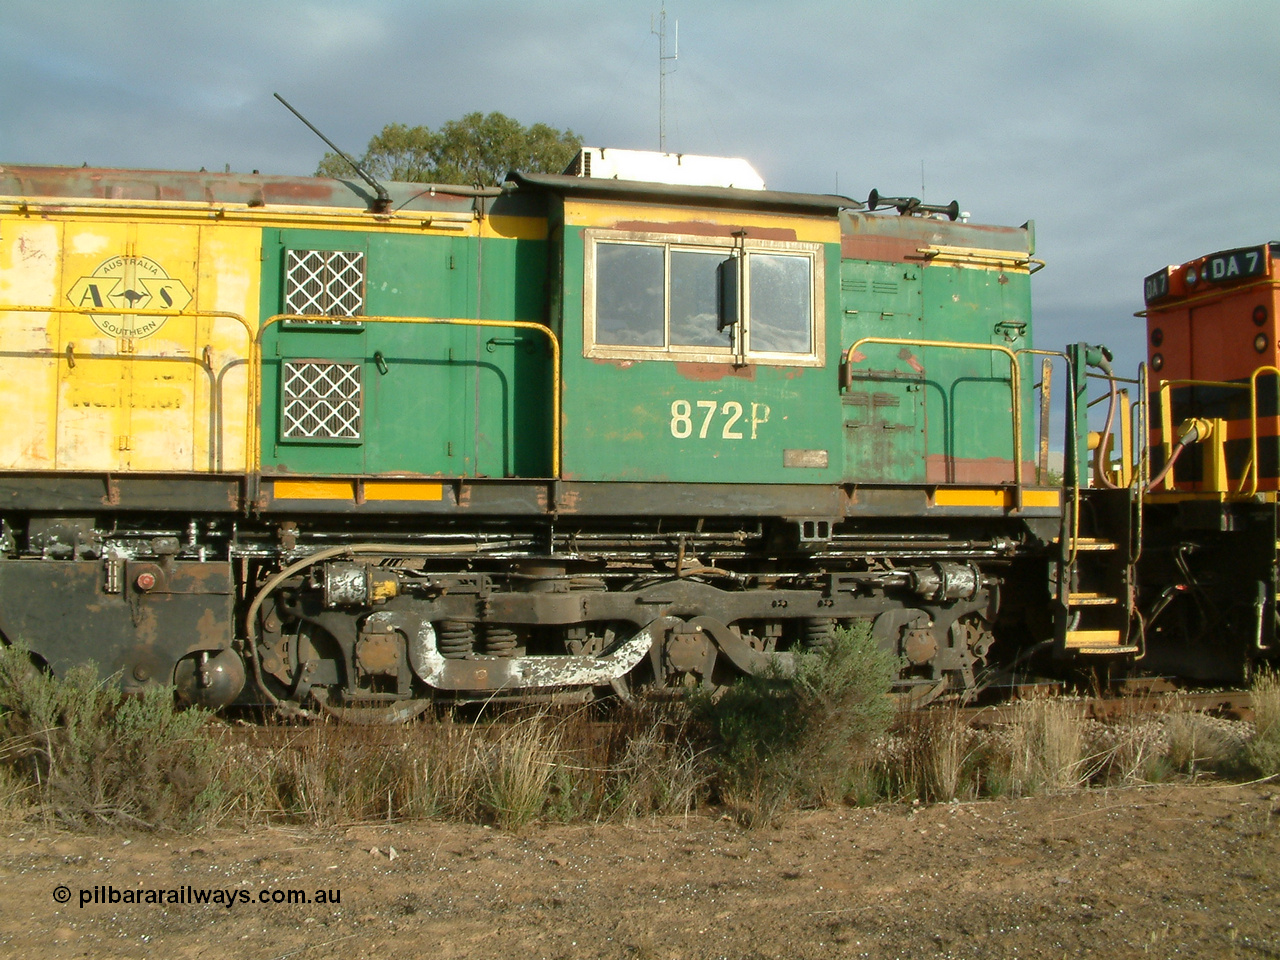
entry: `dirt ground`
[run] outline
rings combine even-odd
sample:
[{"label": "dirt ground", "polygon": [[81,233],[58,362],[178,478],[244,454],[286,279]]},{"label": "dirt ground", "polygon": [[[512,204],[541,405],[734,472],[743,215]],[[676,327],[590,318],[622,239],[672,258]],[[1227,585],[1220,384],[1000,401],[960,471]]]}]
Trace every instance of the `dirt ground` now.
[{"label": "dirt ground", "polygon": [[[1280,957],[1280,786],[1265,783],[1110,790],[1031,799],[793,813],[779,827],[750,831],[713,816],[592,825],[534,825],[515,835],[483,827],[429,823],[365,824],[326,831],[285,828],[226,829],[194,835],[86,836],[26,828],[0,836],[0,955],[41,960],[54,957],[243,958],[262,960],[340,958],[737,958]],[[309,903],[260,903],[303,890]]]}]

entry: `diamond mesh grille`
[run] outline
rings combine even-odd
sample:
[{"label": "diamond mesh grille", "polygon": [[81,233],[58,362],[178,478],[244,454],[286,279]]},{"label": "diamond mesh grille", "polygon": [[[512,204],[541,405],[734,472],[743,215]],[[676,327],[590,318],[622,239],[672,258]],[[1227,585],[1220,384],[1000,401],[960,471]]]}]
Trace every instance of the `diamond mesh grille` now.
[{"label": "diamond mesh grille", "polygon": [[313,360],[283,362],[282,439],[333,439],[358,440],[361,436],[362,388],[360,364]]},{"label": "diamond mesh grille", "polygon": [[287,250],[286,258],[284,309],[286,313],[335,317],[357,317],[364,314],[363,290],[364,286],[365,260],[363,251],[337,251]]}]

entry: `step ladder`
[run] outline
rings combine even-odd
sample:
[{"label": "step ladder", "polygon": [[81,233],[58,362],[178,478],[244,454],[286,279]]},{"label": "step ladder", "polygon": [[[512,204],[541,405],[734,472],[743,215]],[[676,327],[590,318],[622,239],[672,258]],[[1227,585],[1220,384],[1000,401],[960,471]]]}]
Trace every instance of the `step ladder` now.
[{"label": "step ladder", "polygon": [[1140,652],[1140,646],[1131,639],[1136,552],[1134,540],[1135,503],[1132,488],[1111,489],[1083,488],[1068,495],[1054,574],[1055,606],[1055,652],[1061,657],[1078,658],[1129,656]]}]

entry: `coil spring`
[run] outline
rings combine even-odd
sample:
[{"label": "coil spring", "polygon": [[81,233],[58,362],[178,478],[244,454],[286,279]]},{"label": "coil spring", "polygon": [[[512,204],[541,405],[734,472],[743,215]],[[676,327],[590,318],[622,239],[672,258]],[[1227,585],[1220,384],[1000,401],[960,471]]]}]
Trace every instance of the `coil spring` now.
[{"label": "coil spring", "polygon": [[825,648],[831,644],[834,638],[835,622],[834,618],[811,617],[804,619],[802,641],[805,648],[812,650]]},{"label": "coil spring", "polygon": [[514,655],[517,645],[517,634],[509,628],[500,626],[486,625],[484,646],[486,654],[491,656],[510,657]]},{"label": "coil spring", "polygon": [[443,621],[438,624],[437,635],[437,642],[441,655],[447,659],[464,659],[474,651],[475,637],[475,629],[474,624],[461,621]]}]

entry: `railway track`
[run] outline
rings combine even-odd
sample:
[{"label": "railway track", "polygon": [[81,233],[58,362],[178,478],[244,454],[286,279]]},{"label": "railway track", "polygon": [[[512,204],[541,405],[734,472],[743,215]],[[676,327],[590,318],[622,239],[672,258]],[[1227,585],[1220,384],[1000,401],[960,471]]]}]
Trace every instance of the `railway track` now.
[{"label": "railway track", "polygon": [[[1074,695],[1061,683],[1030,683],[1008,688],[1006,697],[995,703],[961,706],[953,702],[937,703],[910,711],[921,715],[936,711],[953,711],[963,722],[975,727],[998,726],[1016,721],[1022,703],[1038,699],[1063,698],[1078,704],[1081,718],[1106,722],[1147,715],[1198,713],[1226,720],[1252,722],[1254,718],[1250,691],[1237,689],[1191,690],[1161,678],[1120,682],[1104,695]],[[288,740],[302,730],[314,729],[317,724],[262,720],[260,714],[256,720],[242,717],[224,727],[225,734],[233,740],[263,744]],[[393,739],[404,724],[347,723],[332,717],[318,725],[334,730],[369,730],[374,740],[379,738],[379,729]],[[576,720],[576,724],[591,729],[599,739],[615,735],[618,721],[609,718],[606,706],[598,719]],[[489,712],[484,724],[501,723],[506,717],[526,718],[535,705],[525,704],[515,707],[501,707]],[[439,720],[428,713],[408,726],[429,725]],[[481,720],[479,716],[451,720],[464,726]],[[562,705],[566,718],[584,705]]]},{"label": "railway track", "polygon": [[[1146,714],[1201,713],[1223,719],[1252,722],[1254,718],[1250,691],[1228,689],[1206,690],[1188,689],[1163,679],[1123,681],[1106,694],[1078,697],[1082,718],[1109,721]],[[1009,698],[998,703],[960,707],[959,715],[973,726],[987,726],[1007,723],[1014,719],[1021,702],[1037,698],[1071,695],[1059,684],[1028,684],[1012,688]],[[943,706],[924,709],[948,709]]]}]

